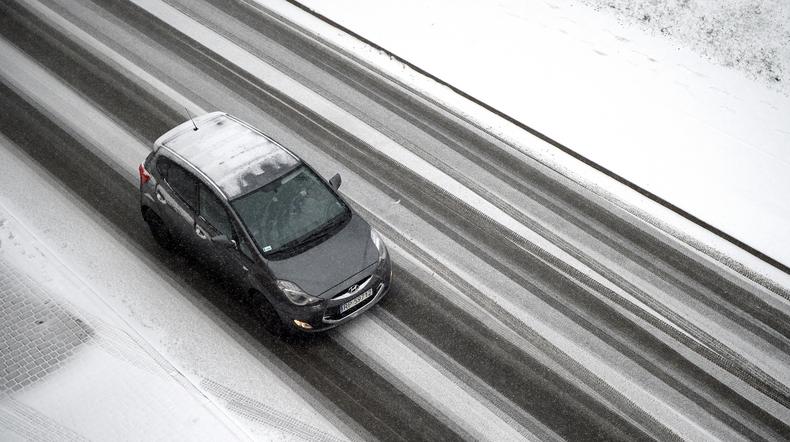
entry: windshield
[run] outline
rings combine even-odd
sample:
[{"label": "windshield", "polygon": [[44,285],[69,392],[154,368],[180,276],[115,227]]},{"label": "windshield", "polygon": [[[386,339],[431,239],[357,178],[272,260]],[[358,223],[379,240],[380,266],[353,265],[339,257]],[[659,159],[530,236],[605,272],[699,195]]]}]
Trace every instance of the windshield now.
[{"label": "windshield", "polygon": [[274,181],[231,202],[244,224],[262,252],[267,255],[299,248],[335,232],[335,227],[344,223],[349,217],[350,213],[348,208],[330,189],[327,185],[307,167],[301,166]]}]

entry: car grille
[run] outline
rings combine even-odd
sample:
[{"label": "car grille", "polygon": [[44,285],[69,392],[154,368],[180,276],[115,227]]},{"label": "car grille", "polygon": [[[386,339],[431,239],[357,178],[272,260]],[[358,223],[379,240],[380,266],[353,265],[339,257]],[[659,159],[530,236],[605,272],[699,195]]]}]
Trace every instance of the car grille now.
[{"label": "car grille", "polygon": [[[350,309],[340,313],[340,308],[342,304],[328,308],[324,314],[324,318],[335,321],[343,318],[361,309],[373,300],[383,284],[379,283],[376,287],[372,287],[373,291],[373,295],[359,304]],[[345,291],[332,298],[334,299],[346,295],[349,291]],[[361,285],[370,278],[366,278],[356,284]],[[350,297],[346,302],[353,300],[355,297]],[[360,289],[359,293],[360,295],[364,292]]]},{"label": "car grille", "polygon": [[356,285],[360,287],[364,285],[370,278],[370,276],[365,278],[351,285],[345,290],[339,293],[332,298],[333,299],[341,298],[342,297],[347,295],[348,293],[348,289]]}]

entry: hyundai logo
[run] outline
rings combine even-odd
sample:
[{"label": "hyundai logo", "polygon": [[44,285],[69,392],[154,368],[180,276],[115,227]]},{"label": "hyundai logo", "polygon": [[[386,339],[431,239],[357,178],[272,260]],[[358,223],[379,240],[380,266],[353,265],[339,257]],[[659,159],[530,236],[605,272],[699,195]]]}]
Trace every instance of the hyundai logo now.
[{"label": "hyundai logo", "polygon": [[348,290],[348,291],[350,294],[354,294],[359,288],[359,285],[357,284],[353,284]]}]

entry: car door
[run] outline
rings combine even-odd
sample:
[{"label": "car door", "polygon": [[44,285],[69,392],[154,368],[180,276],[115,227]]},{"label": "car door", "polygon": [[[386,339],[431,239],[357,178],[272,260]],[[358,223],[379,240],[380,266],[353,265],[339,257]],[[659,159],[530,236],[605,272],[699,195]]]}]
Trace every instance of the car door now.
[{"label": "car door", "polygon": [[189,249],[193,248],[196,242],[194,225],[195,215],[198,203],[198,181],[192,174],[166,157],[160,157],[157,161],[157,171],[162,179],[157,184],[156,191],[156,197],[160,207],[159,213],[179,244]]},{"label": "car door", "polygon": [[[199,233],[199,253],[204,261],[213,267],[224,277],[230,280],[239,288],[248,288],[247,280],[248,274],[254,263],[252,252],[243,236],[239,234],[239,230],[228,213],[227,207],[213,191],[205,184],[201,182],[198,187],[199,191],[198,215],[195,222],[195,230]],[[223,235],[234,242],[234,246],[225,245],[212,242],[212,238],[219,236]]]}]

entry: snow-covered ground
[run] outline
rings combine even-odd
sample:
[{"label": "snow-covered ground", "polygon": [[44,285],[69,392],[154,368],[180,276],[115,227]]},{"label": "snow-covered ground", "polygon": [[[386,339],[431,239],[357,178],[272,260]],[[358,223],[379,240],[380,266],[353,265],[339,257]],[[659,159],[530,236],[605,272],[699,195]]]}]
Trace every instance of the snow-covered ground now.
[{"label": "snow-covered ground", "polygon": [[681,46],[688,47],[720,64],[740,70],[786,94],[790,93],[790,3],[780,0],[732,0],[728,1],[682,0],[649,1],[617,0],[579,0],[597,10],[614,14],[620,21],[627,25],[635,24],[654,35],[662,35]]},{"label": "snow-covered ground", "polygon": [[[406,0],[394,3],[341,0],[330,2],[303,0],[306,5],[435,76],[554,139],[573,150],[786,265],[790,263],[790,229],[784,228],[790,218],[790,150],[790,99],[781,85],[787,60],[786,4],[765,2],[759,15],[744,5],[747,16],[726,12],[736,9],[683,2],[690,12],[673,13],[670,2],[656,18],[656,26],[673,19],[672,36],[629,21],[635,9],[589,1],[599,9],[573,2],[501,0],[493,4],[479,0],[461,0],[453,2]],[[400,80],[428,93],[524,149],[527,153],[567,170],[568,174],[665,220],[673,216],[651,207],[629,190],[570,161],[564,154],[430,81],[405,66],[337,30],[328,30],[301,16],[300,23]],[[739,64],[727,60],[743,52],[754,56],[762,39],[778,32],[777,39],[764,43],[771,69],[741,57]],[[707,31],[693,29],[708,12],[720,22],[719,37],[702,38]],[[699,239],[707,234],[675,217],[670,226]],[[259,0],[265,6],[297,18],[283,0]],[[708,236],[702,241],[722,251],[721,243]],[[750,261],[743,253],[737,259]]]},{"label": "snow-covered ground", "polygon": [[[0,440],[15,440],[19,435],[31,440],[81,440],[85,438],[96,440],[171,438],[187,438],[195,440],[244,439],[247,435],[193,386],[179,370],[160,357],[102,298],[108,294],[96,292],[27,227],[33,223],[18,217],[20,211],[8,208],[9,201],[0,196],[0,318],[2,322],[0,346],[5,345],[1,367],[3,384],[0,391]],[[18,159],[6,157],[6,139],[0,136],[0,156],[6,165]]]}]

